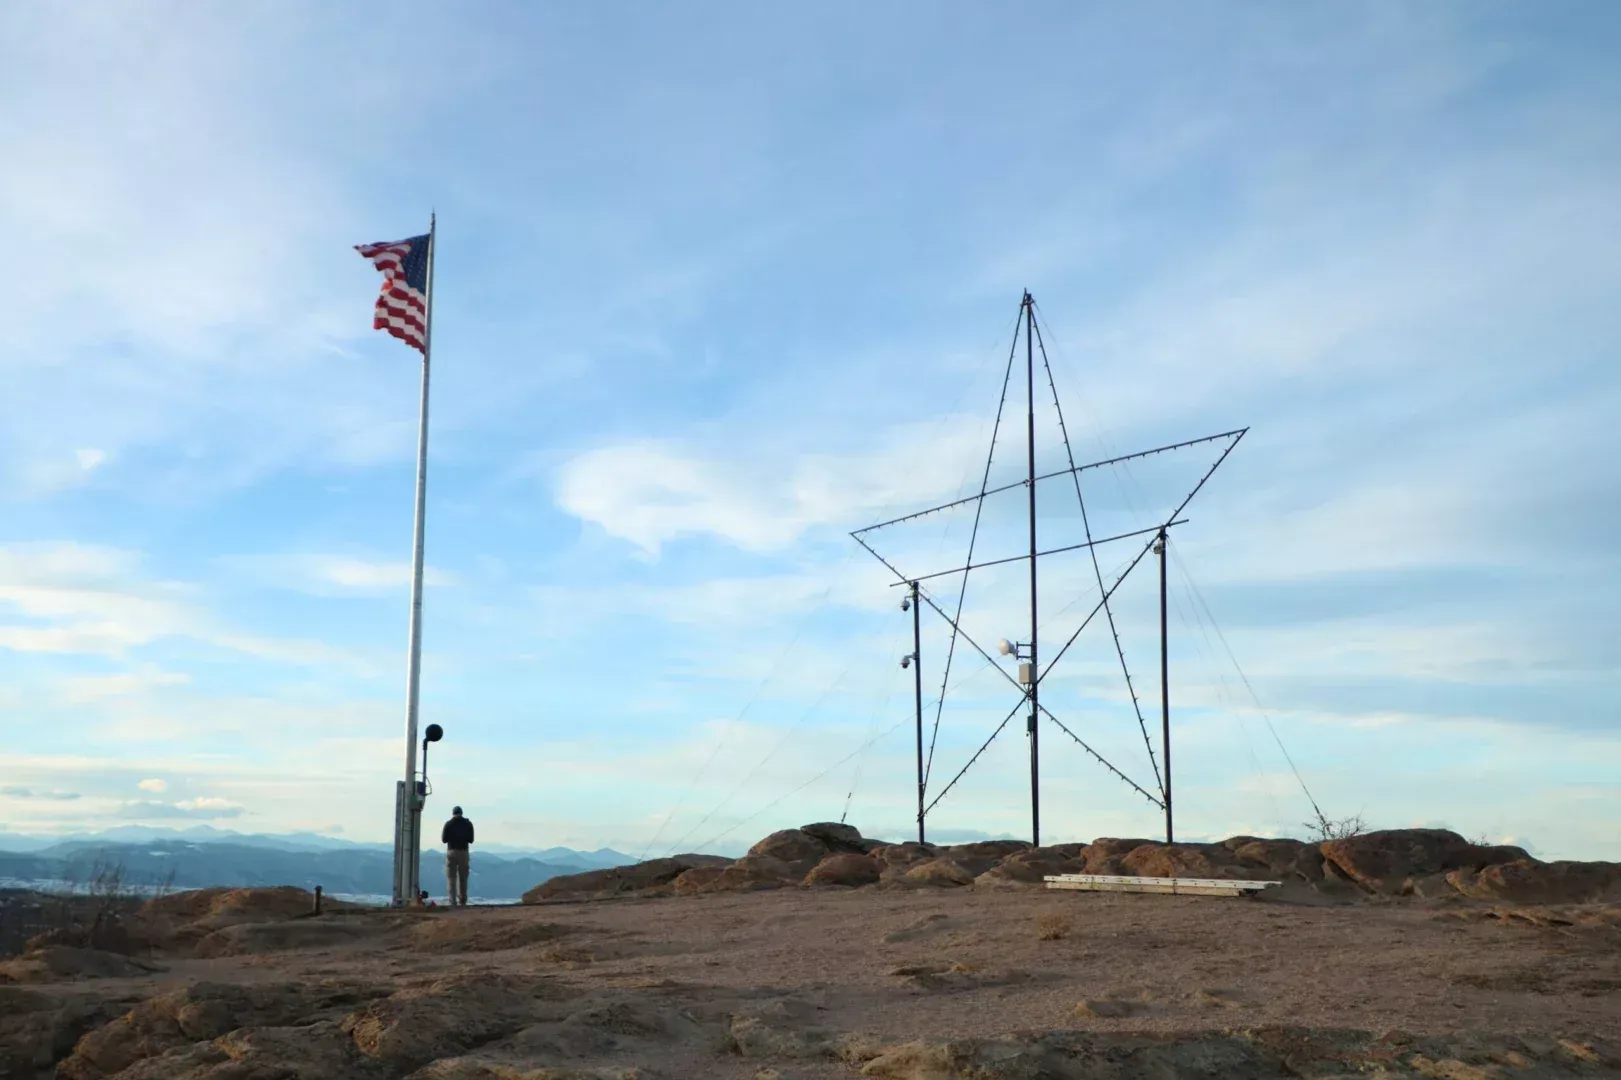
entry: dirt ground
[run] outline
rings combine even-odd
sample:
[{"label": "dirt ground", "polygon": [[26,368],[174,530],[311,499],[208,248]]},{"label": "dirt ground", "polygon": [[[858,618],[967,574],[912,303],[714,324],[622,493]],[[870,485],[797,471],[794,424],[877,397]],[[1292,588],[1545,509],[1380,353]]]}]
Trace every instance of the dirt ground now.
[{"label": "dirt ground", "polygon": [[[969,1077],[1425,1075],[1459,1080],[1543,1076],[1621,1076],[1621,929],[1614,909],[1505,909],[1404,901],[1343,903],[1011,890],[792,889],[739,894],[419,912],[366,912],[224,927],[185,955],[148,960],[156,970],[86,977],[87,966],[12,963],[10,981],[53,1006],[75,1005],[88,1034],[58,1039],[51,1067],[37,1054],[34,1076],[252,1078],[378,1075],[433,1080],[537,1080],[566,1077]],[[197,1000],[233,986],[237,1013],[199,1029],[177,1005],[163,1037],[129,1034],[130,1049],[109,1050],[136,1004],[179,992]]]}]

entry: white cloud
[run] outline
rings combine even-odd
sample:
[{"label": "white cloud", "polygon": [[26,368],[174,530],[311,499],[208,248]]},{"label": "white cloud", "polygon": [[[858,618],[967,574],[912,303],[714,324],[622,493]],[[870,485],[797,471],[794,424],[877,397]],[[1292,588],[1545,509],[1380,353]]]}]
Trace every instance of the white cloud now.
[{"label": "white cloud", "polygon": [[86,704],[112,698],[135,696],[160,687],[181,686],[190,683],[191,677],[185,673],[164,671],[153,668],[143,668],[139,670],[108,675],[63,677],[59,682],[64,700],[71,704]]},{"label": "white cloud", "polygon": [[166,780],[155,778],[140,780],[136,786],[141,790],[156,793],[161,793],[167,790],[168,784]]},{"label": "white cloud", "polygon": [[[0,647],[22,652],[124,656],[131,650],[170,638],[185,638],[264,659],[296,664],[353,663],[341,650],[319,642],[269,639],[244,633],[222,622],[198,602],[199,590],[191,584],[145,578],[139,571],[140,559],[135,553],[68,542],[0,546],[0,616],[8,612],[29,621],[0,624]],[[114,680],[98,683],[93,678],[80,681],[79,694],[128,692],[140,683]],[[185,677],[150,672],[124,677],[164,683]]]},{"label": "white cloud", "polygon": [[[299,554],[295,555],[239,555],[222,557],[219,562],[222,567],[257,587],[287,589],[317,596],[366,595],[395,592],[409,589],[412,567],[408,560],[367,559],[355,556],[323,554]],[[460,584],[457,575],[430,565],[424,565],[424,583],[426,587],[442,588]]]},{"label": "white cloud", "polygon": [[120,809],[117,816],[137,820],[189,819],[200,820],[218,820],[242,817],[246,812],[246,807],[218,798],[199,798],[175,803],[167,803],[155,801],[141,801],[125,803]]},{"label": "white cloud", "polygon": [[673,441],[639,441],[597,448],[570,459],[557,471],[555,493],[559,508],[655,555],[665,543],[688,537],[710,536],[752,552],[783,550],[812,529],[829,526],[851,527],[896,506],[918,507],[938,498],[954,498],[982,468],[990,434],[987,417],[948,415],[927,422],[902,424],[868,437],[865,452],[835,455],[800,447],[756,446],[751,454]]},{"label": "white cloud", "polygon": [[0,797],[22,800],[43,800],[63,802],[68,802],[80,799],[80,794],[58,790],[43,791],[21,785],[7,784],[0,786]]},{"label": "white cloud", "polygon": [[181,801],[174,804],[179,808],[193,813],[224,812],[230,814],[240,813],[243,808],[239,805],[222,798],[214,797],[201,797],[193,799]]}]

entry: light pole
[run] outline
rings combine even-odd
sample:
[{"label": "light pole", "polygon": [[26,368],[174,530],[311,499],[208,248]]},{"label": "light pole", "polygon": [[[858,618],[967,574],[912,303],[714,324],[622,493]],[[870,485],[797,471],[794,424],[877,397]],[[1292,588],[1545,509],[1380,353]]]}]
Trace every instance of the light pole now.
[{"label": "light pole", "polygon": [[443,730],[439,724],[429,724],[423,731],[420,775],[413,770],[412,781],[409,787],[402,781],[397,781],[395,869],[395,905],[415,906],[421,903],[420,878],[420,852],[421,814],[430,789],[427,777],[427,758],[429,744],[442,740]]},{"label": "light pole", "polygon": [[1026,698],[1030,703],[1030,711],[1027,724],[1027,737],[1031,740],[1032,818],[1032,843],[1039,846],[1039,779],[1035,743],[1037,736],[1037,682],[1039,677],[1035,669],[1035,650],[1032,644],[1001,639],[997,649],[1004,656],[1012,656],[1019,661],[1018,680],[1025,689]]}]

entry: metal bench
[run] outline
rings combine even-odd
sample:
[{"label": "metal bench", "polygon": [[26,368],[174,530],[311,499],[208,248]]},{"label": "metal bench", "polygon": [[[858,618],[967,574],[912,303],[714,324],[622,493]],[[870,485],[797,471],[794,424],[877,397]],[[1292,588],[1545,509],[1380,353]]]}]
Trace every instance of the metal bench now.
[{"label": "metal bench", "polygon": [[1220,896],[1253,896],[1270,887],[1281,886],[1282,881],[1140,877],[1105,875],[1064,874],[1045,876],[1045,885],[1048,889]]}]

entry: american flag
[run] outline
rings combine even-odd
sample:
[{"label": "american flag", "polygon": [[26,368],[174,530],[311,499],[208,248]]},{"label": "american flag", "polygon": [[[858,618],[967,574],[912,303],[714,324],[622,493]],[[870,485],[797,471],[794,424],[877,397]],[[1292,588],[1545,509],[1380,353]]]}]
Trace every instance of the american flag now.
[{"label": "american flag", "polygon": [[374,328],[386,331],[421,351],[426,352],[427,282],[431,243],[430,233],[394,242],[357,245],[356,249],[384,274],[384,282],[375,307]]}]

